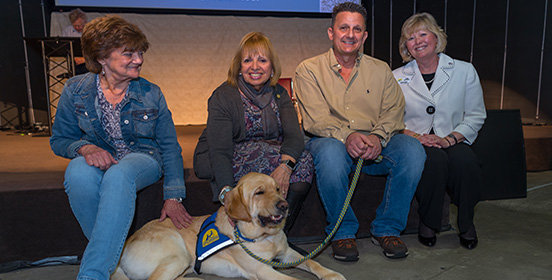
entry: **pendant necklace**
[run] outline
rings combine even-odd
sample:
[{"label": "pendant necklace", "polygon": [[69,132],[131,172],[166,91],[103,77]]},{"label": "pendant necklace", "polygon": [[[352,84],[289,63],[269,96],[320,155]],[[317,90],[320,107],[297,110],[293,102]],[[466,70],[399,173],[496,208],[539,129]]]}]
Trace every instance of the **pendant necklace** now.
[{"label": "pendant necklace", "polygon": [[[432,83],[435,79],[435,73],[433,73],[433,78],[428,81],[425,81],[425,78],[424,81],[427,85],[428,84]],[[430,73],[429,75],[431,75]]]}]

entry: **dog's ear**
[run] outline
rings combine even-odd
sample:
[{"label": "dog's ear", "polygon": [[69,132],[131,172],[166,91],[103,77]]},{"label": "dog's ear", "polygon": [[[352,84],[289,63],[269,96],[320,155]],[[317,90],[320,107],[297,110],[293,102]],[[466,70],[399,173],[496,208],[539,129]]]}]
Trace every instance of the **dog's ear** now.
[{"label": "dog's ear", "polygon": [[251,222],[252,218],[245,203],[243,199],[243,192],[241,187],[236,187],[231,191],[226,194],[228,197],[226,201],[226,207],[225,207],[227,215],[233,220]]}]

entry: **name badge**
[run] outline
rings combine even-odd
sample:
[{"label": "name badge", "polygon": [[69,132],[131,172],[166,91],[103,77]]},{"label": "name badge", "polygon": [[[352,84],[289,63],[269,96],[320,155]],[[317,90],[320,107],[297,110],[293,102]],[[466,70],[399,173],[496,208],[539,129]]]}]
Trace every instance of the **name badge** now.
[{"label": "name badge", "polygon": [[407,77],[405,78],[401,78],[397,79],[397,82],[400,84],[408,84],[411,80],[411,79]]}]

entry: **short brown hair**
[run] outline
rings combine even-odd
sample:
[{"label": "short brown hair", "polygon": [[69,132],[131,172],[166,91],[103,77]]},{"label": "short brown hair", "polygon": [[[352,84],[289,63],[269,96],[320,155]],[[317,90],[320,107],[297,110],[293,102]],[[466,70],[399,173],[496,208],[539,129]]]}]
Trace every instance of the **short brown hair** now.
[{"label": "short brown hair", "polygon": [[435,19],[431,14],[427,13],[417,13],[408,18],[404,23],[401,30],[401,36],[399,42],[399,51],[402,58],[404,62],[408,62],[414,59],[413,58],[407,48],[406,44],[411,35],[416,32],[422,29],[425,29],[431,32],[436,36],[437,40],[437,45],[435,51],[437,54],[442,52],[445,50],[447,43],[447,35],[443,30],[437,23]]},{"label": "short brown hair", "polygon": [[364,28],[366,27],[367,15],[367,11],[362,5],[352,2],[345,2],[334,6],[332,13],[331,27],[333,28],[335,23],[336,18],[339,13],[344,12],[358,13],[362,15],[364,20]]},{"label": "short brown hair", "polygon": [[270,86],[274,86],[277,84],[281,74],[281,66],[278,57],[270,40],[261,32],[250,32],[241,39],[239,46],[232,60],[228,73],[227,83],[237,88],[239,74],[241,69],[241,62],[243,58],[243,54],[249,55],[262,54],[266,56],[270,61],[272,65],[273,74],[270,80]]},{"label": "short brown hair", "polygon": [[108,15],[93,20],[89,23],[85,25],[81,38],[82,49],[86,64],[87,69],[91,72],[97,74],[101,72],[102,68],[99,60],[108,58],[115,49],[125,47],[125,51],[141,51],[145,52],[150,47],[146,37],[138,27],[138,26],[129,22],[117,15]]}]

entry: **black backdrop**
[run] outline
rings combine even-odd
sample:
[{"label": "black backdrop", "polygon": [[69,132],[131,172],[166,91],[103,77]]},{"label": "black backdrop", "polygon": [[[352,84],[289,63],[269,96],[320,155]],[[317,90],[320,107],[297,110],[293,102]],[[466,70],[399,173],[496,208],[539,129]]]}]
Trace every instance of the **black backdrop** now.
[{"label": "black backdrop", "polygon": [[[540,113],[552,117],[552,86],[548,81],[552,73],[552,54],[546,47],[552,45],[552,23],[551,2],[545,11],[546,0],[522,1],[513,0],[364,0],[363,5],[374,15],[373,24],[370,18],[367,25],[369,36],[365,45],[365,52],[390,63],[392,70],[403,65],[398,49],[398,43],[402,23],[415,12],[429,12],[435,17],[439,25],[444,28],[448,36],[447,54],[454,58],[472,62],[479,73],[480,79],[502,83],[503,78],[504,50],[507,42],[507,52],[505,68],[504,85],[511,90],[504,93],[516,92],[527,98],[536,105],[539,85],[541,50],[544,30],[546,30],[540,101]],[[523,112],[525,117],[535,117],[535,112]],[[475,30],[472,41],[472,29],[474,21],[474,5],[475,7]],[[499,108],[500,104],[486,104],[490,107]],[[519,109],[515,107],[503,107],[503,109]],[[505,94],[504,99],[512,98]],[[374,49],[370,40],[374,40]],[[545,26],[545,12],[547,12]]]},{"label": "black backdrop", "polygon": [[[546,0],[518,1],[494,0],[364,0],[363,3],[371,15],[373,8],[374,19],[367,22],[369,37],[365,46],[365,52],[390,63],[393,69],[403,65],[397,47],[402,22],[414,12],[429,12],[433,14],[440,25],[446,29],[449,41],[446,53],[455,58],[468,61],[472,58],[472,43],[473,45],[473,63],[482,79],[502,83],[503,73],[506,27],[508,28],[506,65],[504,82],[505,86],[524,96],[536,104],[539,85],[541,85],[540,112],[552,117],[552,85],[547,81],[552,73],[552,55],[545,49],[544,61],[542,69],[542,83],[539,84],[540,62],[543,31],[546,26],[545,47],[552,44],[552,18],[548,14],[545,27],[544,22]],[[0,15],[0,24],[3,38],[0,47],[0,104],[6,105],[13,106],[22,114],[15,124],[27,124],[28,120],[25,113],[28,105],[25,75],[25,60],[19,8],[19,0],[4,0]],[[44,37],[44,28],[42,11],[44,7],[46,26],[49,30],[49,16],[52,11],[63,9],[63,7],[55,7],[52,0],[21,0],[26,37]],[[34,109],[47,111],[47,106],[42,62],[38,52],[29,49],[29,66]],[[214,14],[211,12],[170,10],[170,11],[133,10],[128,12],[149,13],[175,13]],[[264,15],[279,16],[322,17],[330,15],[246,13],[239,11],[240,15]],[[475,19],[475,31],[472,42],[472,34],[474,3],[476,12]],[[40,122],[47,123],[46,117],[35,114]],[[83,9],[87,11],[103,11],[96,9]],[[498,108],[499,104],[489,104],[494,108]],[[0,125],[6,125],[3,120]]]},{"label": "black backdrop", "polygon": [[[2,2],[2,9],[0,9],[0,25],[2,28],[2,37],[0,45],[0,104],[4,104],[0,109],[1,111],[7,110],[2,116],[18,114],[18,117],[13,120],[13,125],[23,125],[29,123],[27,111],[29,103],[28,99],[25,69],[25,55],[23,39],[23,32],[21,22],[19,0],[7,0]],[[42,59],[40,53],[35,51],[28,51],[29,67],[33,95],[33,107],[37,110],[47,111],[47,104]],[[41,4],[41,0],[22,0],[21,6],[23,14],[25,29],[25,36],[30,37],[44,37],[44,28]],[[9,124],[3,119],[0,123],[3,127]],[[40,121],[47,123],[47,117]]]}]

